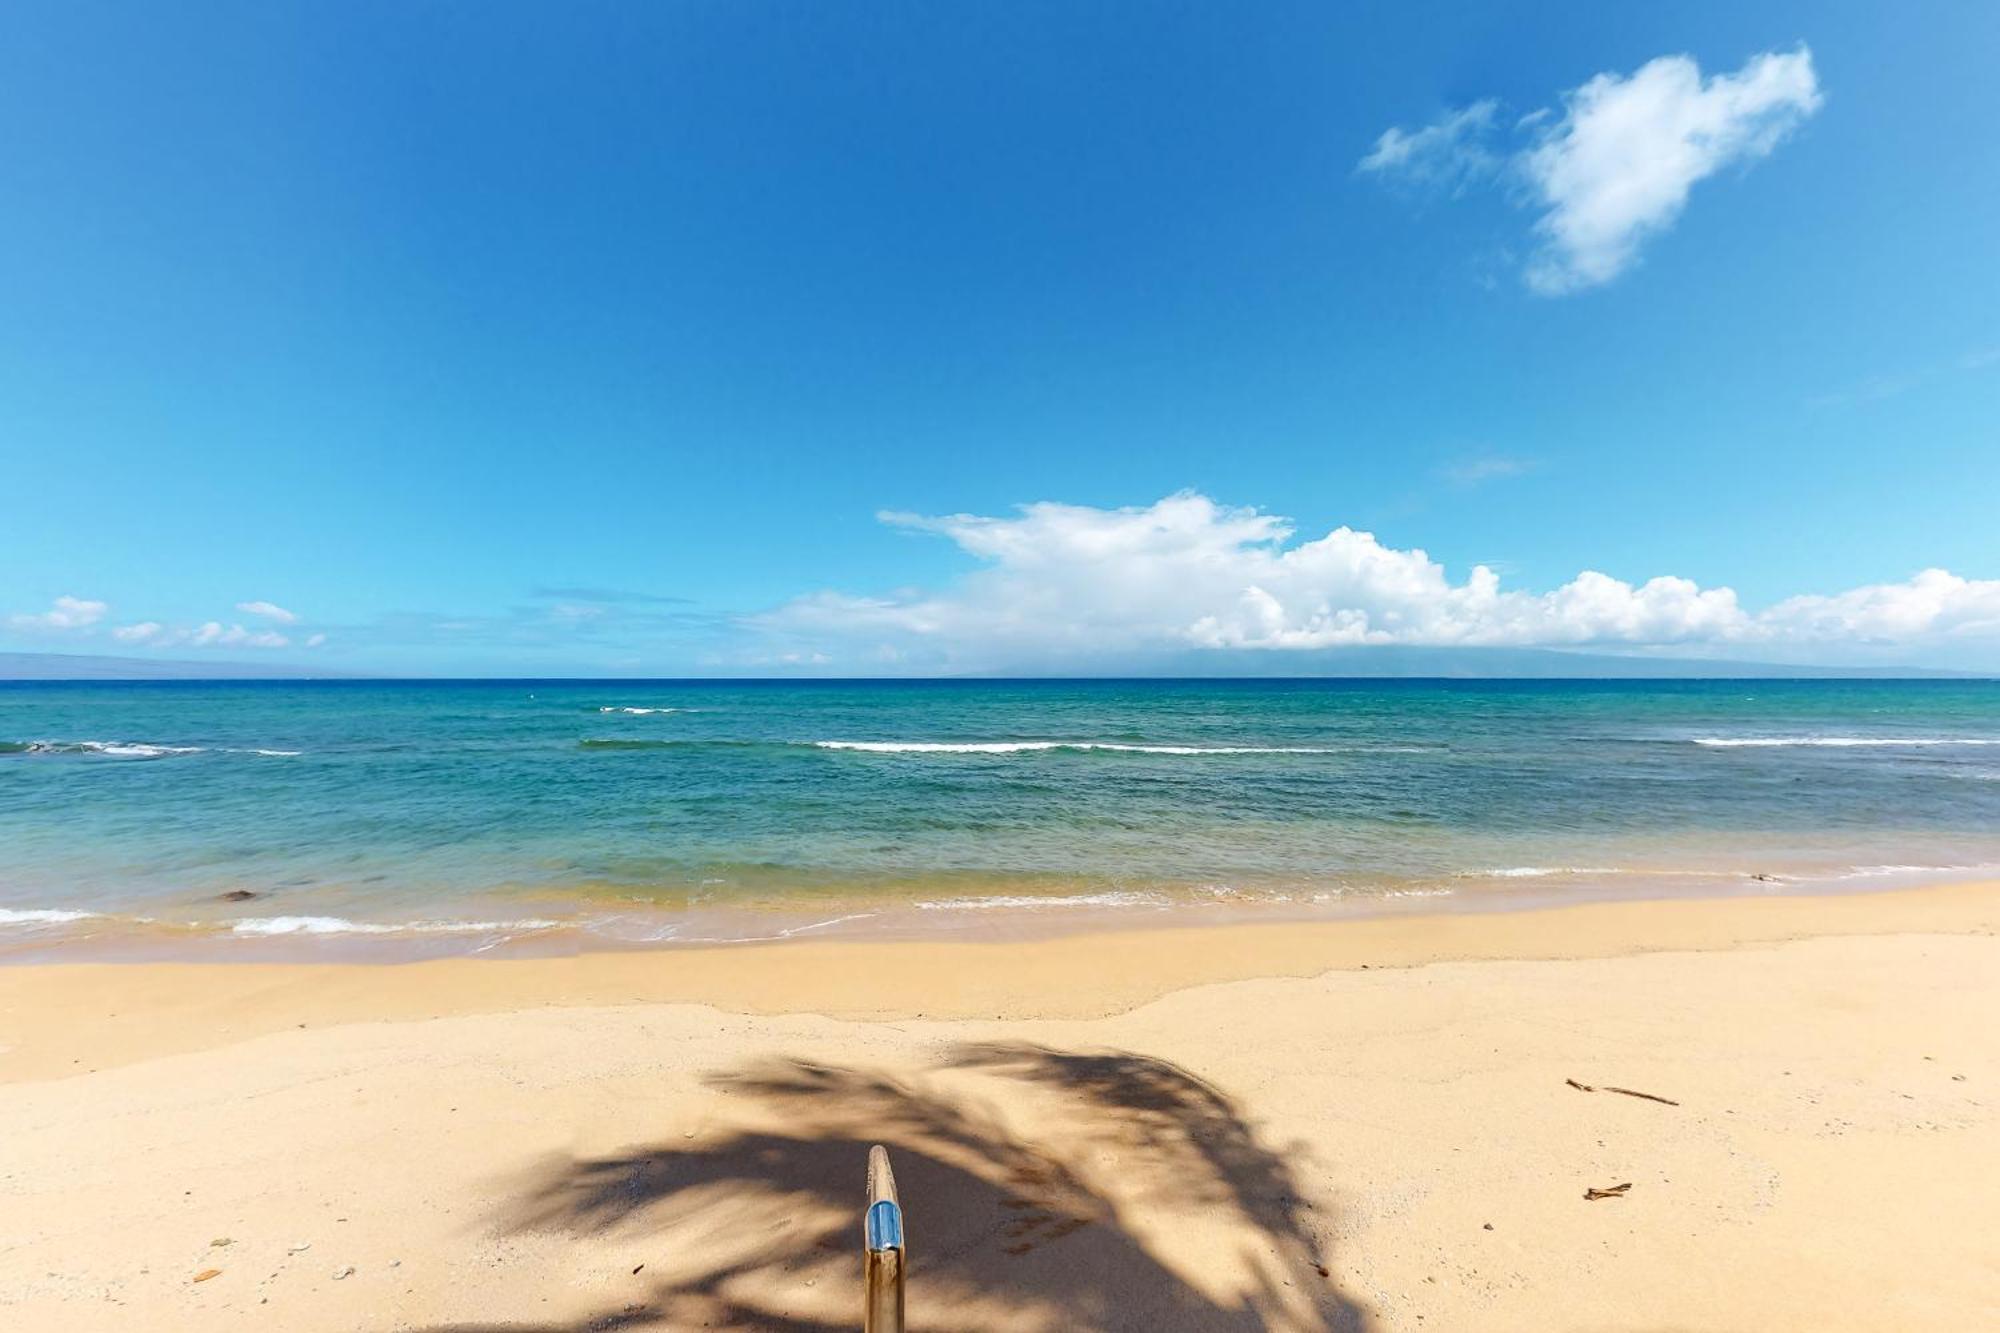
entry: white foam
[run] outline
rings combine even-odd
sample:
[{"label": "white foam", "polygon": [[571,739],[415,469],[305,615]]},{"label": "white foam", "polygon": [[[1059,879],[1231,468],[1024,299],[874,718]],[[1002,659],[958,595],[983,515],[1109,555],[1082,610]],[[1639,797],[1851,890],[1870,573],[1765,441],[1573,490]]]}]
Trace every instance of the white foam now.
[{"label": "white foam", "polygon": [[512,921],[418,921],[398,923],[372,923],[327,916],[279,916],[266,918],[245,918],[231,923],[232,934],[250,936],[357,934],[481,934],[529,931],[553,928],[561,924],[552,920],[532,919]]},{"label": "white foam", "polygon": [[676,707],[601,706],[596,710],[603,714],[615,713],[633,715],[669,714],[693,710]]},{"label": "white foam", "polygon": [[259,748],[251,750],[251,753],[269,757],[296,757],[302,755],[304,751]]},{"label": "white foam", "polygon": [[1949,737],[1854,737],[1842,736],[1816,737],[1702,737],[1694,739],[1693,744],[1713,748],[1862,747],[1904,747],[1983,746],[2000,745],[2000,739]]},{"label": "white foam", "polygon": [[1652,877],[1688,877],[1711,878],[1728,875],[1734,872],[1693,869],[1663,869],[1620,867],[1555,867],[1521,866],[1515,867],[1493,868],[1461,872],[1455,877],[1473,879],[1510,878],[1534,878],[1564,876],[1617,876],[1634,875]]},{"label": "white foam", "polygon": [[26,747],[28,753],[92,753],[124,758],[154,758],[170,755],[200,753],[205,747],[193,746],[171,746],[132,742],[84,740],[71,742],[57,741],[32,741]]},{"label": "white foam", "polygon": [[1103,893],[1061,896],[1001,895],[971,898],[919,901],[914,905],[921,911],[962,911],[1058,908],[1165,906],[1165,901],[1157,895],[1133,892],[1109,892]]},{"label": "white foam", "polygon": [[815,748],[872,753],[954,754],[1007,754],[1054,751],[1103,751],[1183,756],[1202,755],[1286,754],[1329,754],[1343,752],[1333,747],[1156,745],[1089,741],[923,742],[819,740],[811,743]]},{"label": "white foam", "polygon": [[1922,875],[1983,871],[1990,868],[1973,865],[1938,865],[1887,864],[1883,865],[1851,866],[1847,872],[1833,877],[1839,879],[1873,878],[1889,876]]},{"label": "white foam", "polygon": [[25,925],[64,924],[101,917],[102,913],[57,909],[16,909],[0,908],[0,925]]}]

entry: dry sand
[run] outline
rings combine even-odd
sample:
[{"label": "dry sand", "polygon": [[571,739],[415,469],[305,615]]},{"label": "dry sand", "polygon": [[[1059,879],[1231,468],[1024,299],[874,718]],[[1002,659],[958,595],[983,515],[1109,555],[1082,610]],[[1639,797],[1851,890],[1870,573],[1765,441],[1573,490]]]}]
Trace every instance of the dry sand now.
[{"label": "dry sand", "polygon": [[[11,1330],[832,1330],[858,1327],[858,1211],[867,1144],[890,1145],[910,1217],[912,1328],[940,1330],[1970,1329],[2000,1327],[2000,885],[1865,895],[1605,905],[1529,913],[1159,931],[987,944],[833,943],[403,966],[37,966],[0,969],[0,1328]],[[1622,1197],[1586,1201],[1585,1189],[1630,1183]]]}]

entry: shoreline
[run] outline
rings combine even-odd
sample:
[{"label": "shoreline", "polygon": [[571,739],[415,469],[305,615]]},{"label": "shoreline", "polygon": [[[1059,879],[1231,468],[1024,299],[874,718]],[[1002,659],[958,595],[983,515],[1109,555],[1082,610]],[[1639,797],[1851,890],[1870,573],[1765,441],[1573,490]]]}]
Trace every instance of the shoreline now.
[{"label": "shoreline", "polygon": [[999,1333],[1411,1333],[1435,1329],[1944,1330],[1985,1326],[2000,1306],[2000,1200],[1985,1185],[2000,1168],[2000,882],[1870,893],[1607,903],[1539,910],[952,942],[839,941],[409,964],[59,964],[0,968],[0,1138],[12,1149],[0,1194],[0,1324],[88,1333],[172,1333],[193,1328],[285,1333],[555,1333],[852,1329],[859,1306],[855,1232],[868,1145],[889,1146],[910,1221],[912,1326]]},{"label": "shoreline", "polygon": [[[1607,903],[1845,896],[2000,880],[2000,864],[1850,865],[1841,870],[1754,872],[1740,869],[1523,867],[1384,886],[1289,892],[1209,886],[1200,891],[1113,885],[1078,893],[1022,891],[1003,882],[991,894],[961,892],[933,900],[854,894],[690,904],[670,910],[642,898],[490,892],[461,901],[460,910],[392,921],[335,915],[299,903],[294,911],[208,919],[176,919],[83,910],[0,908],[0,968],[76,963],[404,964],[457,958],[524,959],[741,947],[819,939],[846,943],[1022,941],[1266,924],[1318,926],[1387,918],[1501,915]],[[591,915],[565,915],[581,902],[596,903]]]},{"label": "shoreline", "polygon": [[[661,948],[601,949],[545,956],[453,956],[390,964],[354,960],[37,962],[0,966],[0,1083],[118,1065],[238,1041],[280,1029],[344,1022],[394,1022],[545,1007],[688,1004],[759,1016],[808,1014],[873,1023],[912,1019],[1090,1019],[1112,1016],[1191,987],[1279,978],[1305,979],[1332,972],[1420,968],[1439,963],[1600,959],[1668,952],[1713,952],[1813,938],[1920,933],[1992,935],[2000,931],[2000,879],[1893,889],[1598,901],[1491,911],[1367,915],[1335,920],[1153,925],[1014,937],[882,939],[808,938]],[[101,995],[128,996],[107,1010]]]}]

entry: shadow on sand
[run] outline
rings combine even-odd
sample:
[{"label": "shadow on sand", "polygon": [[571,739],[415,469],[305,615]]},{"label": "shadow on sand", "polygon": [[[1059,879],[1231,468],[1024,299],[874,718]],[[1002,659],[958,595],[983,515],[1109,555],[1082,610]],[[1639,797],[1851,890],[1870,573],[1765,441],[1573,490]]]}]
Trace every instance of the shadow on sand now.
[{"label": "shadow on sand", "polygon": [[[706,1328],[831,1333],[859,1328],[859,1200],[867,1146],[881,1141],[891,1152],[911,1226],[910,1329],[941,1333],[1080,1333],[1087,1330],[1143,1330],[1147,1333],[1348,1333],[1367,1324],[1327,1275],[1323,1239],[1333,1221],[1301,1196],[1286,1157],[1262,1145],[1227,1096],[1172,1063],[1129,1053],[1078,1053],[1013,1043],[963,1047],[909,1082],[874,1072],[788,1059],[712,1079],[754,1126],[699,1140],[642,1146],[611,1156],[561,1160],[536,1170],[499,1222],[505,1232],[646,1239],[652,1259],[619,1303],[566,1321],[440,1325],[429,1333],[565,1333]],[[980,1090],[1008,1092],[1004,1117]],[[1016,1128],[1024,1103],[1035,1132]]]}]

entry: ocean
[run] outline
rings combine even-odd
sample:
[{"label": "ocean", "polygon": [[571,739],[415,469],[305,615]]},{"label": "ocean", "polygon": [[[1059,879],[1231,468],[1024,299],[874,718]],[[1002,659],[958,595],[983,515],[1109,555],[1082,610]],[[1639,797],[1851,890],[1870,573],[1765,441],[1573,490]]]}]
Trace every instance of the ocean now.
[{"label": "ocean", "polygon": [[1478,910],[1596,898],[1831,890],[1967,877],[2000,865],[2000,681],[1462,681],[1424,680],[759,682],[528,681],[0,683],[0,958],[433,954],[547,951],[839,934],[986,933],[1236,917],[1270,919],[1403,910]]}]

